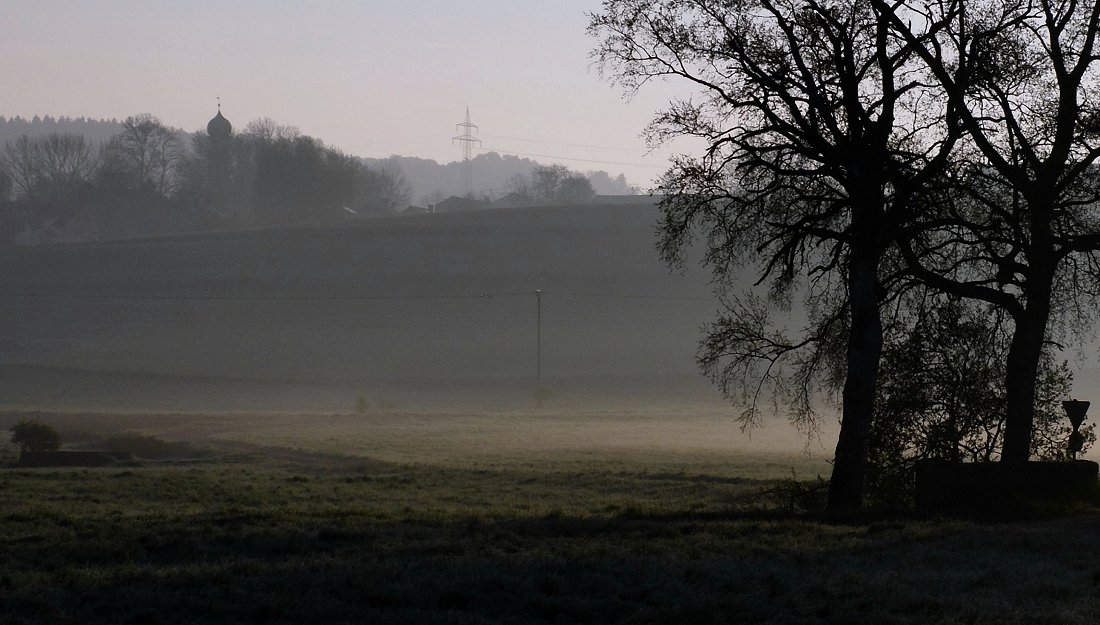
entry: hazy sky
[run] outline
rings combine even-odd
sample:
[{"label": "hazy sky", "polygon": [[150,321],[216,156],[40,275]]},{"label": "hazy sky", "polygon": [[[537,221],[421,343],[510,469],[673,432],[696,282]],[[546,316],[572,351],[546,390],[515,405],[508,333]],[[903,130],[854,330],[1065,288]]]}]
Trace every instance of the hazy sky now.
[{"label": "hazy sky", "polygon": [[682,85],[658,85],[626,103],[621,89],[600,78],[588,55],[594,43],[586,34],[587,12],[599,10],[600,0],[315,0],[295,2],[248,0],[4,0],[0,32],[0,116],[43,114],[119,118],[147,111],[168,124],[188,130],[204,128],[221,96],[224,114],[239,128],[252,119],[268,116],[355,155],[379,157],[396,154],[448,161],[461,159],[461,149],[451,141],[468,105],[486,149],[527,155],[544,162],[559,162],[578,170],[598,169],[625,173],[632,182],[645,186],[663,171],[669,150],[649,153],[639,134],[649,119]]}]

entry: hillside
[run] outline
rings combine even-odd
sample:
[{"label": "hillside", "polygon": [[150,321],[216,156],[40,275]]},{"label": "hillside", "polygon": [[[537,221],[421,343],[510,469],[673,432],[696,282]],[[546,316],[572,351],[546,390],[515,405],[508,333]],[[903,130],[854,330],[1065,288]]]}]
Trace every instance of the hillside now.
[{"label": "hillside", "polygon": [[626,206],[537,209],[410,217],[335,227],[260,230],[4,250],[0,254],[0,371],[8,387],[1,401],[8,405],[95,406],[230,407],[250,408],[273,402],[290,408],[349,406],[356,388],[375,397],[483,399],[490,392],[526,398],[534,386],[538,329],[535,289],[542,294],[542,370],[545,383],[563,399],[591,394],[694,395],[714,400],[714,392],[695,372],[694,351],[700,325],[711,317],[716,307],[702,273],[673,274],[657,258],[654,245],[655,208],[644,203]]}]

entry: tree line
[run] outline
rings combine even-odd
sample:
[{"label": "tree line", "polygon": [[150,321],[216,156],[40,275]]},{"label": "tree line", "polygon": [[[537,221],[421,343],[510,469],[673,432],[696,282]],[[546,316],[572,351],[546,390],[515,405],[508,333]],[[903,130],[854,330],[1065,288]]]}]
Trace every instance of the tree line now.
[{"label": "tree line", "polygon": [[0,144],[16,139],[23,135],[35,136],[53,133],[82,135],[87,139],[97,143],[105,142],[119,132],[121,123],[118,119],[95,119],[82,116],[78,117],[42,115],[35,115],[28,119],[20,116],[0,117]]},{"label": "tree line", "polygon": [[[412,188],[412,202],[425,207],[439,202],[451,196],[462,196],[467,193],[463,176],[464,164],[460,161],[443,164],[427,159],[393,155],[385,159],[364,159],[368,164],[394,166],[401,170]],[[514,191],[516,178],[531,178],[539,164],[528,158],[488,151],[474,156],[471,161],[476,198],[497,199]],[[597,195],[634,195],[644,193],[641,189],[629,183],[624,174],[611,175],[605,171],[590,171],[583,172]]]},{"label": "tree line", "polygon": [[332,223],[346,218],[391,214],[408,204],[409,189],[398,168],[368,165],[292,128],[266,119],[251,121],[243,131],[216,142],[202,131],[190,136],[169,128],[149,113],[127,117],[110,139],[99,144],[73,133],[24,134],[5,142],[0,150],[0,229],[5,243],[128,237],[188,231],[300,223]]},{"label": "tree line", "polygon": [[[700,363],[731,397],[746,402],[745,423],[760,419],[759,403],[770,394],[801,425],[813,428],[821,394],[839,393],[841,423],[827,505],[836,512],[863,505],[866,484],[881,477],[882,458],[909,456],[986,459],[1018,464],[1058,449],[1067,432],[1050,421],[1051,405],[1068,391],[1068,373],[1054,360],[1054,349],[1094,322],[1100,251],[1100,102],[1096,98],[1100,4],[1037,0],[1026,2],[867,0],[606,0],[589,25],[599,43],[593,53],[605,72],[631,93],[655,78],[685,81],[694,91],[657,114],[646,132],[654,144],[685,136],[703,141],[704,150],[676,158],[662,180],[662,255],[675,265],[700,238],[721,290],[725,312],[709,327],[700,349]],[[793,307],[802,308],[809,323],[791,332],[776,319]],[[732,293],[734,275],[755,271],[758,290]],[[908,384],[904,371],[924,384]]]}]

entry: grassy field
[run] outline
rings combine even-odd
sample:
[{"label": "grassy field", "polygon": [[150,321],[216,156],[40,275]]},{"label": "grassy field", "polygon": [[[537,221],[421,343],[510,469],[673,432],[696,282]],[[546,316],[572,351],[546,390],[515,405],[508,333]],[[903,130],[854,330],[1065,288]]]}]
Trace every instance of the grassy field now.
[{"label": "grassy field", "polygon": [[1100,616],[1100,529],[1093,515],[1025,523],[992,525],[897,518],[831,525],[799,511],[804,499],[815,498],[814,477],[829,470],[819,444],[800,454],[774,433],[745,441],[721,415],[623,411],[557,413],[548,411],[385,413],[361,415],[282,415],[2,414],[0,427],[31,416],[56,425],[73,448],[92,448],[128,432],[179,442],[168,457],[108,469],[0,469],[0,623],[1094,623]]},{"label": "grassy field", "polygon": [[[517,379],[525,385],[535,377],[537,317],[535,289],[542,290],[542,373],[546,376],[697,377],[694,353],[700,325],[712,318],[717,307],[704,271],[693,263],[683,273],[670,271],[655,252],[654,225],[658,215],[651,201],[636,205],[495,211],[377,220],[326,228],[290,228],[0,250],[0,367],[53,367],[52,375],[73,374],[64,386],[71,403],[115,408],[111,398],[84,384],[90,375],[106,375],[141,389],[158,382],[184,383],[323,385],[393,389],[411,380],[431,382],[474,378]],[[18,374],[3,402],[56,407],[58,400]],[[177,400],[175,410],[212,410],[216,405],[194,407]],[[278,406],[251,400],[255,411]],[[141,401],[161,401],[152,393]]]}]

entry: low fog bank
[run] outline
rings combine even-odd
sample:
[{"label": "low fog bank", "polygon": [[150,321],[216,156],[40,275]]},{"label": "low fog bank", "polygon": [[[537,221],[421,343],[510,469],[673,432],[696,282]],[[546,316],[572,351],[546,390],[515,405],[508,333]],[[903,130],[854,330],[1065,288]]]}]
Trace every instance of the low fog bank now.
[{"label": "low fog bank", "polygon": [[34,365],[0,365],[0,374],[5,386],[0,409],[14,410],[204,412],[308,413],[325,414],[401,411],[439,412],[456,411],[499,412],[536,409],[541,406],[548,410],[575,410],[732,409],[707,380],[697,375],[669,376],[543,377],[542,393],[537,393],[533,378],[396,378],[327,383],[295,380],[154,374],[146,372],[94,370]]},{"label": "low fog bank", "polygon": [[[731,424],[737,412],[698,371],[694,358],[701,328],[718,310],[705,272],[695,263],[676,273],[659,261],[655,248],[656,209],[649,199],[634,205],[486,211],[477,213],[420,216],[325,228],[285,228],[0,251],[0,410],[353,414],[362,407],[369,411],[498,412],[534,410],[539,369],[547,395],[541,409],[563,413],[624,410],[706,415]],[[1095,400],[1097,373],[1088,358],[1076,359],[1075,397]],[[805,442],[780,417],[753,438],[774,437],[797,447]],[[825,441],[835,432],[835,415],[822,419]]]},{"label": "low fog bank", "polygon": [[831,457],[837,429],[836,412],[823,410],[818,433],[799,432],[777,415],[766,418],[760,427],[744,430],[736,419],[739,410],[719,398],[717,392],[700,376],[677,378],[545,378],[545,393],[540,404],[531,385],[505,379],[387,380],[356,386],[298,384],[287,381],[181,378],[132,373],[84,371],[51,367],[0,366],[7,390],[0,406],[0,427],[30,416],[58,426],[68,438],[72,432],[100,431],[109,434],[158,432],[167,439],[199,444],[274,441],[277,445],[308,449],[323,455],[375,458],[399,462],[469,463],[494,462],[589,462],[597,456],[611,463],[639,454],[654,462],[700,464],[744,461],[744,454],[780,453],[779,464]]}]

